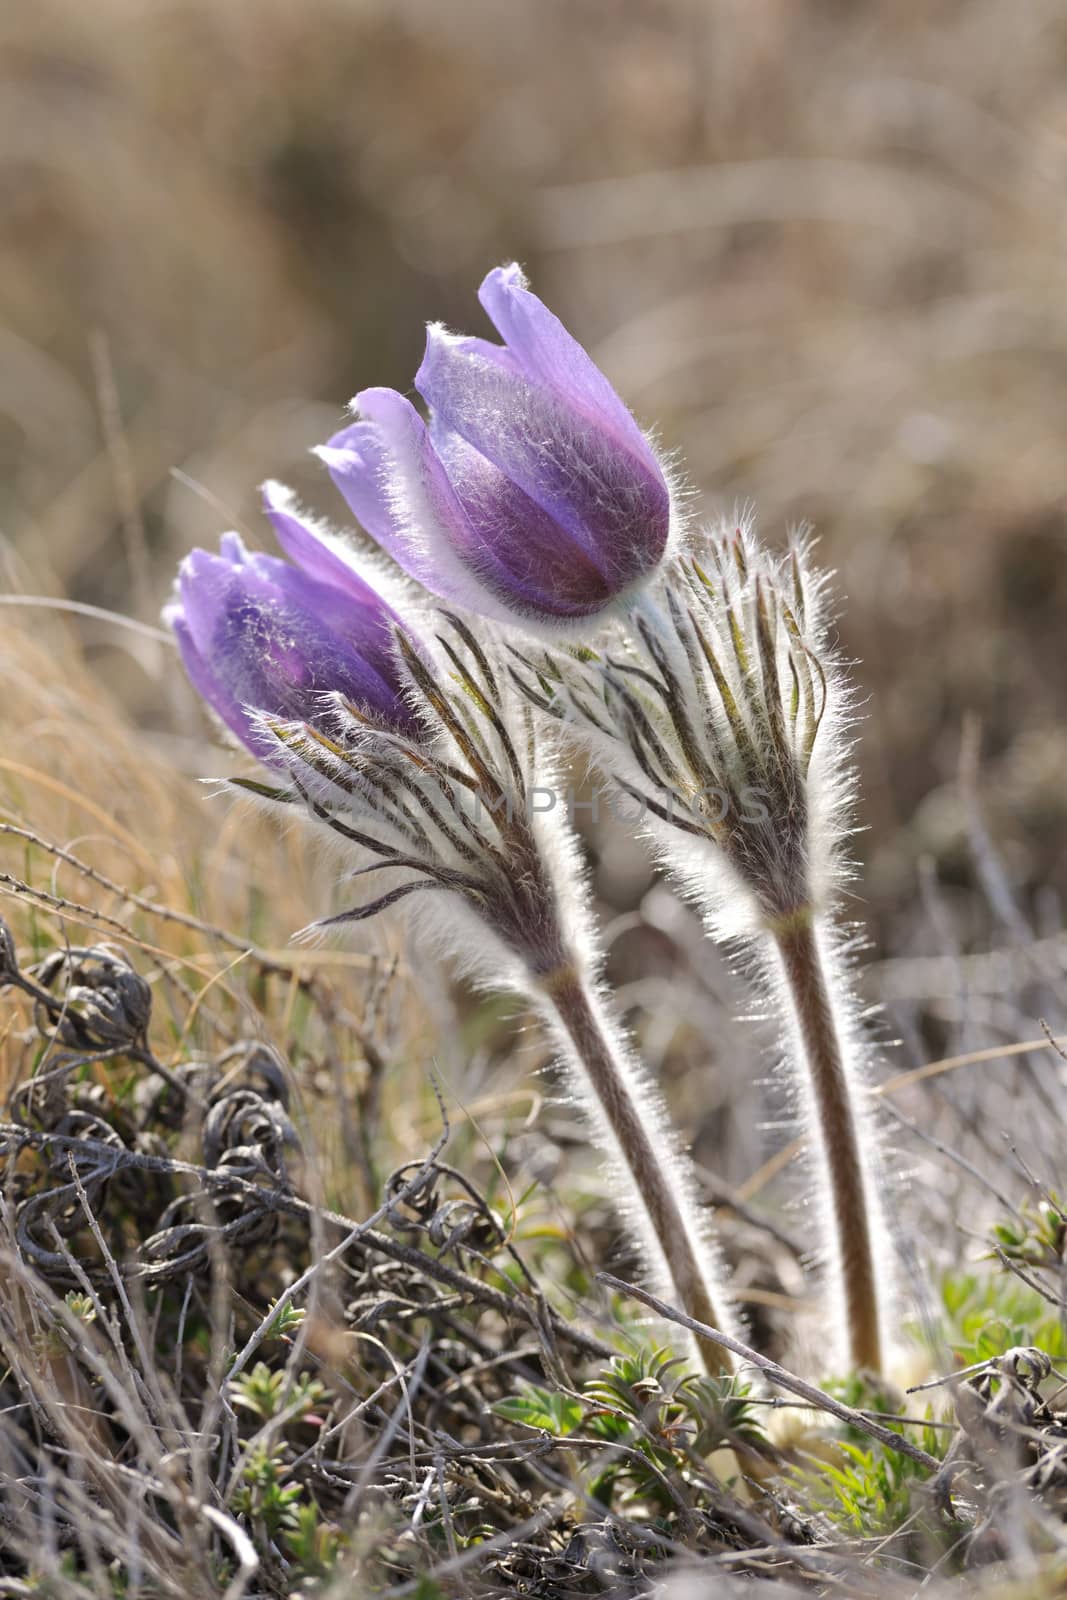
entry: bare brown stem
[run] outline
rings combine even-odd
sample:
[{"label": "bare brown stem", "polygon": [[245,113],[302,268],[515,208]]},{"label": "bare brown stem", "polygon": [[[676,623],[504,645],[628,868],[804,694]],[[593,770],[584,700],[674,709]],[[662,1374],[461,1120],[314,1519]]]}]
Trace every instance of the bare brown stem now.
[{"label": "bare brown stem", "polygon": [[868,1192],[865,1181],[861,1139],[838,1030],[814,923],[810,918],[797,918],[774,934],[791,1000],[811,1085],[817,1128],[828,1179],[848,1337],[851,1365],[877,1373],[882,1370],[882,1345],[878,1279]]},{"label": "bare brown stem", "polygon": [[[578,1059],[619,1148],[635,1202],[643,1208],[681,1306],[695,1321],[718,1328],[723,1326],[722,1314],[709,1282],[709,1269],[702,1257],[697,1230],[685,1215],[669,1163],[656,1147],[654,1128],[627,1080],[626,1071],[583,980],[573,967],[567,967],[542,984],[541,992]],[[730,1373],[735,1369],[726,1347],[695,1336],[702,1364],[712,1377]]]}]

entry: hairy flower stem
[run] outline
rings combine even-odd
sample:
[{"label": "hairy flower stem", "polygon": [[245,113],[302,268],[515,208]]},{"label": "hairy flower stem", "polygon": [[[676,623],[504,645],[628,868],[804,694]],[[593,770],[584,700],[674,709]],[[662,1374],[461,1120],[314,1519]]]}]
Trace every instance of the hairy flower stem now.
[{"label": "hairy flower stem", "polygon": [[814,921],[810,915],[795,918],[774,934],[805,1061],[828,1184],[835,1235],[837,1263],[847,1328],[849,1357],[853,1368],[879,1373],[882,1369],[882,1334],[871,1198],[865,1173],[860,1133],[842,1042]]},{"label": "hairy flower stem", "polygon": [[[629,1071],[609,1019],[577,969],[569,964],[538,984],[542,1011],[583,1073],[624,1166],[632,1206],[642,1212],[682,1309],[696,1320],[721,1330],[724,1326],[723,1313],[710,1286],[710,1252],[679,1202],[680,1179],[677,1158],[664,1154],[665,1135],[656,1128],[655,1107],[631,1087]],[[711,1377],[733,1372],[732,1357],[721,1346],[697,1339],[696,1343],[703,1367]]]}]

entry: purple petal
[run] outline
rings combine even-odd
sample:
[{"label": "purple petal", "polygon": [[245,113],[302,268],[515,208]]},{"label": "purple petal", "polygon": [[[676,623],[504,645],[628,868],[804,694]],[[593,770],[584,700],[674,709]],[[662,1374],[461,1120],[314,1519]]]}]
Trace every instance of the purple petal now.
[{"label": "purple petal", "polygon": [[399,621],[381,597],[353,566],[341,543],[315,527],[291,508],[287,494],[279,485],[268,483],[263,486],[264,508],[272,524],[279,543],[292,562],[307,575],[319,582],[341,590],[355,603],[379,618],[384,617],[393,622]]},{"label": "purple petal", "polygon": [[195,645],[179,607],[170,607],[165,613],[165,619],[174,631],[187,675],[194,688],[221,719],[253,753],[262,758],[270,753],[265,741],[239,703],[211,671]]},{"label": "purple petal", "polygon": [[[183,562],[179,580],[183,614],[191,643],[215,692],[214,698],[202,690],[232,727],[234,722],[223,706],[251,707],[283,718],[318,721],[325,717],[322,696],[337,691],[394,725],[408,726],[412,719],[401,693],[391,647],[390,612],[355,601],[344,589],[323,583],[277,558],[242,551],[238,561],[196,550]],[[248,743],[244,727],[236,729]]]},{"label": "purple petal", "polygon": [[517,376],[522,376],[524,371],[521,361],[505,346],[475,336],[453,336],[455,344],[466,353],[481,357],[498,365],[503,369]]},{"label": "purple petal", "polygon": [[480,552],[479,541],[433,447],[425,422],[406,398],[392,389],[374,388],[357,395],[355,403],[367,421],[356,426],[374,429],[372,445],[366,433],[358,439],[359,465],[352,461],[332,472],[354,512],[372,495],[376,498],[370,512],[378,525],[367,527],[402,569],[432,592],[447,599],[466,600],[471,585],[466,570]]},{"label": "purple petal", "polygon": [[252,559],[252,555],[244,545],[238,533],[234,531],[223,532],[220,538],[220,554],[223,559],[235,565],[245,565]]},{"label": "purple petal", "polygon": [[517,263],[490,271],[479,289],[479,300],[529,379],[556,391],[618,438],[619,443],[655,467],[655,459],[634,418],[602,372],[554,314],[527,287],[525,278]]},{"label": "purple petal", "polygon": [[[455,434],[441,434],[450,458],[441,461],[437,438],[404,398],[389,390],[374,390],[357,397],[357,405],[376,420],[356,423],[335,436],[318,452],[357,518],[408,573],[436,595],[481,609],[487,590],[505,616],[518,605],[559,617],[575,614],[574,584],[603,591],[603,579],[578,552],[573,560],[573,541],[523,492]],[[500,354],[508,371],[514,366],[508,353],[487,344],[484,349]],[[544,583],[550,568],[560,593]]]},{"label": "purple petal", "polygon": [[357,422],[340,431],[314,452],[327,466],[333,479],[357,520],[375,540],[387,548],[394,535],[394,519],[387,500],[387,457],[378,427],[372,422]]},{"label": "purple petal", "polygon": [[225,617],[228,599],[233,587],[235,572],[244,570],[248,553],[236,534],[224,534],[219,542],[224,554],[216,555],[201,548],[193,549],[180,563],[178,578],[178,593],[185,624],[194,648],[206,661],[210,660],[214,638]]},{"label": "purple petal", "polygon": [[607,573],[616,591],[651,570],[663,554],[669,530],[670,505],[667,485],[647,445],[637,455],[556,390],[517,376],[431,325],[424,360],[416,379],[417,388],[444,423],[495,465],[571,535],[575,543]]},{"label": "purple petal", "polygon": [[314,708],[308,710],[308,696],[337,691],[393,722],[410,720],[398,686],[398,674],[393,655],[391,625],[396,619],[384,604],[355,603],[346,591],[315,579],[280,561],[272,589],[281,599],[265,588],[252,640],[262,628],[268,661],[263,664],[264,677],[286,691],[292,683],[294,714],[312,718]]},{"label": "purple petal", "polygon": [[434,447],[462,504],[477,541],[468,559],[478,581],[508,609],[563,619],[589,615],[603,609],[613,599],[614,589],[604,569],[577,546],[570,534],[483,455],[435,419],[430,426]]}]

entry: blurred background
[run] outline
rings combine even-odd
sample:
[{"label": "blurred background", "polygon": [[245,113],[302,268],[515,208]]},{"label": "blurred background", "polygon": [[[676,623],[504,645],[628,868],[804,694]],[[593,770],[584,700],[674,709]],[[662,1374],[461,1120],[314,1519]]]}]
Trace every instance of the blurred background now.
[{"label": "blurred background", "polygon": [[[410,388],[426,318],[487,334],[474,292],[488,266],[514,257],[667,449],[679,451],[709,517],[750,501],[772,543],[794,522],[812,522],[842,594],[841,647],[856,659],[863,706],[856,912],[873,940],[870,984],[912,1056],[1033,1035],[1067,967],[1059,898],[1067,886],[1067,271],[1067,11],[1060,0],[890,0],[858,6],[830,0],[100,0],[41,0],[0,10],[0,557],[4,589],[114,609],[155,625],[179,556],[236,523],[266,544],[256,484],[276,475],[337,519],[342,509],[307,449],[333,431],[352,392],[375,383]],[[659,887],[631,839],[592,838],[616,981],[646,1017],[646,1047],[678,1080],[736,1006],[730,979],[694,949],[689,916]],[[35,649],[76,645],[92,695],[111,697],[164,770],[223,770],[200,710],[161,646],[98,619],[34,612]],[[655,984],[690,985],[695,1042],[656,1018]],[[705,1147],[742,1176],[761,1154],[755,1135],[731,1146],[721,1119]],[[705,1090],[678,1091],[684,1116],[710,1115]],[[731,1044],[748,1071],[755,1048]]]}]

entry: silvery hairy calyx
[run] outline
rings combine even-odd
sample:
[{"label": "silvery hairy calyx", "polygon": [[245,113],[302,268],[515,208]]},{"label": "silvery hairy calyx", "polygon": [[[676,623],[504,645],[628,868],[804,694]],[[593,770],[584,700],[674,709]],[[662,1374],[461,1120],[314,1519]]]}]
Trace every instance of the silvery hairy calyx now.
[{"label": "silvery hairy calyx", "polygon": [[531,698],[578,731],[604,773],[624,790],[665,865],[702,909],[711,935],[742,954],[769,1016],[785,1018],[782,1053],[816,1148],[813,1194],[837,1299],[838,1358],[877,1373],[884,1366],[889,1272],[875,1139],[865,1075],[869,1048],[850,986],[845,935],[835,924],[837,898],[850,869],[845,848],[851,792],[847,683],[828,643],[824,576],[814,570],[805,540],[796,539],[784,559],[771,558],[748,527],[730,525],[687,541],[599,649],[521,649],[517,668]]},{"label": "silvery hairy calyx", "polygon": [[[277,487],[267,486],[267,513],[288,560],[248,551],[236,534],[225,534],[218,554],[197,550],[184,560],[168,617],[196,690],[268,772],[233,782],[284,814],[304,813],[340,846],[349,878],[385,882],[318,928],[357,921],[403,901],[414,929],[484,985],[509,987],[531,1000],[553,1036],[658,1283],[691,1317],[720,1329],[732,1327],[732,1308],[696,1198],[695,1181],[668,1125],[664,1107],[619,1028],[600,981],[600,955],[577,845],[561,808],[537,809],[530,794],[558,787],[559,728],[517,686],[499,624],[565,629],[624,604],[661,563],[675,517],[672,493],[655,451],[589,357],[511,268],[489,274],[481,296],[505,343],[456,338],[432,326],[416,385],[429,407],[428,420],[393,390],[368,390],[357,398],[358,418],[319,451],[350,507],[383,552],[370,557],[303,512]],[[731,1371],[731,1358],[710,1339],[695,1346],[710,1373]]]}]

